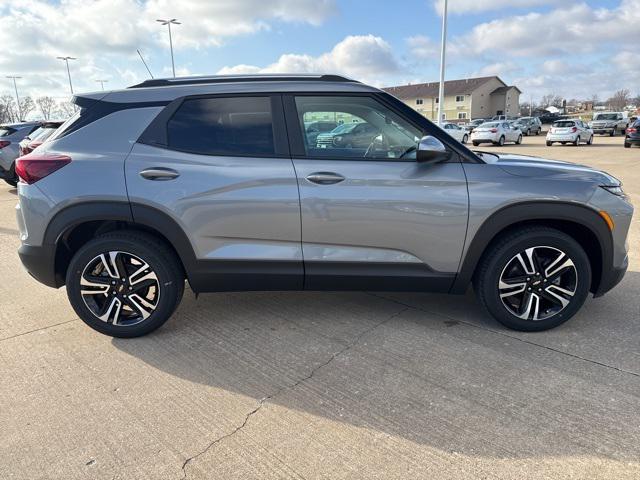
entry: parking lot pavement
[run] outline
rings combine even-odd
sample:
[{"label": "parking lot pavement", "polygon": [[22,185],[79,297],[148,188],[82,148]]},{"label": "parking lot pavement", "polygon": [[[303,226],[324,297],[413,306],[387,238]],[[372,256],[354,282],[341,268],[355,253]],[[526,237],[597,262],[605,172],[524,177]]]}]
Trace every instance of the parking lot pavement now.
[{"label": "parking lot pavement", "polygon": [[[157,333],[134,340],[113,339],[95,333],[76,318],[63,293],[39,285],[22,270],[15,252],[18,244],[14,215],[15,191],[0,186],[0,478],[33,479],[327,478],[570,479],[640,479],[640,255],[640,227],[637,215],[632,226],[630,271],[621,285],[601,299],[588,301],[581,313],[565,325],[545,333],[527,334],[508,331],[482,313],[472,293],[464,297],[418,294],[316,293],[241,293],[194,296],[188,291],[178,313]],[[602,168],[621,178],[636,204],[640,195],[640,149],[624,149],[620,138],[597,137],[593,147],[544,147],[544,137],[531,137],[523,145],[482,148],[572,160]]]}]

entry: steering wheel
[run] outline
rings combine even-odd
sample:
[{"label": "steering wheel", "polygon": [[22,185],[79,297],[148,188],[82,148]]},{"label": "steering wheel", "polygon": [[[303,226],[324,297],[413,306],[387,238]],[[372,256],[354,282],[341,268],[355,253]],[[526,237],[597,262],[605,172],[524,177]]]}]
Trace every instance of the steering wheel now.
[{"label": "steering wheel", "polygon": [[[388,141],[384,133],[380,133],[382,134],[375,136],[372,141],[368,147],[364,155],[365,159],[366,158],[372,157],[375,152],[379,150],[383,150],[388,153],[389,147]],[[378,141],[378,137],[382,137],[380,141]]]}]

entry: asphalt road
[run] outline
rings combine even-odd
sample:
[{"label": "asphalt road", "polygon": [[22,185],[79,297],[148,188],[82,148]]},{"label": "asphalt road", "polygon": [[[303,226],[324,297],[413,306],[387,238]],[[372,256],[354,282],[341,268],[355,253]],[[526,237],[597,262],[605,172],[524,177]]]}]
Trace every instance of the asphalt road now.
[{"label": "asphalt road", "polygon": [[[244,293],[204,295],[197,300],[189,291],[176,315],[160,331],[141,339],[119,340],[97,334],[79,321],[66,301],[64,290],[56,291],[37,284],[22,270],[15,252],[18,242],[14,215],[15,191],[0,187],[0,479],[320,479],[640,479],[640,224],[636,215],[631,236],[631,269],[620,286],[601,299],[589,300],[579,316],[549,333],[525,334],[507,330],[481,312],[472,292],[465,297],[419,294],[315,293]],[[621,139],[597,138],[594,147],[544,147],[541,136],[501,150],[577,161],[607,170],[622,179],[636,204],[640,204],[640,149],[623,150]]]}]

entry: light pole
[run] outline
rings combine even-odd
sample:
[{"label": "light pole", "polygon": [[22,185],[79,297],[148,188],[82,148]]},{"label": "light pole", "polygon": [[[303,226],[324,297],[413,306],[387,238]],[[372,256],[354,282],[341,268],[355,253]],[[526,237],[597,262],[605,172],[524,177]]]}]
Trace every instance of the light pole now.
[{"label": "light pole", "polygon": [[98,79],[96,80],[95,81],[95,82],[100,83],[103,91],[104,91],[104,83],[106,83],[109,81],[105,79],[104,80]]},{"label": "light pole", "polygon": [[73,96],[73,90],[70,72],[68,60],[76,60],[76,58],[68,56],[60,56],[56,58],[65,61],[67,70],[69,83],[71,93]]},{"label": "light pole", "polygon": [[175,67],[173,49],[172,41],[171,26],[172,24],[177,25],[181,24],[181,22],[179,22],[175,19],[166,20],[160,19],[155,20],[163,25],[167,25],[168,27],[170,46],[171,58],[173,75],[174,79],[176,76],[175,71]]},{"label": "light pole", "polygon": [[19,76],[8,76],[5,78],[12,79],[13,81],[16,98],[18,115],[18,123],[22,118],[20,103],[18,93],[16,80],[23,78]]},{"label": "light pole", "polygon": [[447,34],[447,14],[448,0],[444,0],[443,10],[442,19],[443,17],[442,28],[442,34],[441,57],[440,76],[438,108],[438,125],[442,125],[442,113],[444,110],[443,103],[444,105],[444,89],[445,67],[446,42]]}]

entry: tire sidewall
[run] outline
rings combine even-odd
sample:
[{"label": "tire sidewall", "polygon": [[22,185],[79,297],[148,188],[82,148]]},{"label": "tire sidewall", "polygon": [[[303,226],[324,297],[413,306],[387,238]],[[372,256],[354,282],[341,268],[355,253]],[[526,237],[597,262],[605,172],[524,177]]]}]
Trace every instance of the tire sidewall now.
[{"label": "tire sidewall", "polygon": [[[181,295],[181,288],[167,260],[157,253],[135,241],[122,238],[117,239],[107,237],[96,239],[81,248],[72,259],[67,270],[66,283],[67,295],[72,306],[80,318],[89,326],[99,332],[107,335],[126,338],[140,336],[150,332],[161,326],[170,316],[173,312]],[[117,250],[132,254],[144,260],[157,275],[160,288],[160,296],[158,304],[153,313],[145,320],[135,325],[129,326],[121,326],[109,324],[97,318],[86,305],[81,295],[80,278],[87,264],[98,255],[112,250]]]},{"label": "tire sidewall", "polygon": [[[577,242],[564,234],[550,231],[549,233],[538,233],[534,235],[521,237],[509,243],[498,249],[490,260],[487,271],[487,277],[483,283],[486,306],[491,314],[501,323],[510,328],[523,331],[540,331],[553,328],[565,322],[577,313],[588,296],[591,283],[591,268],[587,255]],[[507,263],[517,254],[535,246],[547,246],[559,249],[566,253],[573,260],[578,276],[578,283],[576,292],[568,307],[549,319],[534,322],[521,319],[510,313],[502,303],[498,286],[500,276]]]}]

